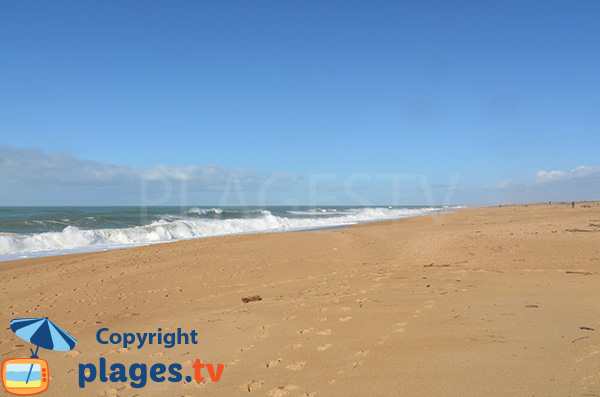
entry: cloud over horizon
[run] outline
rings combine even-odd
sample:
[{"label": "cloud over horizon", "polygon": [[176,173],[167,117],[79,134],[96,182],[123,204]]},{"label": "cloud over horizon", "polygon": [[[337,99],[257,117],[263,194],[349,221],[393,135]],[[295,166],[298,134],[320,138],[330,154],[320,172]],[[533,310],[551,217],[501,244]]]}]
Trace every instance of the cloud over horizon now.
[{"label": "cloud over horizon", "polygon": [[[86,197],[85,191],[98,192],[102,191],[123,193],[129,202],[133,198],[139,200],[142,189],[152,195],[161,194],[164,189],[185,189],[185,194],[192,194],[196,192],[206,192],[221,193],[225,189],[242,189],[250,191],[258,190],[267,179],[272,178],[274,185],[301,180],[301,175],[289,173],[265,174],[243,168],[231,169],[218,165],[174,167],[161,164],[150,167],[139,167],[104,163],[93,160],[78,158],[66,153],[49,153],[37,148],[16,148],[0,145],[0,179],[3,185],[2,201],[7,201],[6,193],[25,194],[46,192],[52,197],[59,189],[71,194],[74,188]],[[15,198],[8,200],[14,205]]]},{"label": "cloud over horizon", "polygon": [[[180,205],[187,202],[228,205],[249,204],[248,196],[281,204],[306,202],[306,197],[334,197],[332,205],[345,204],[351,202],[402,205],[413,203],[430,205],[497,204],[517,202],[570,201],[596,200],[600,198],[600,166],[579,166],[570,170],[539,171],[528,181],[519,181],[508,178],[495,183],[457,184],[458,178],[451,183],[436,181],[427,186],[420,186],[426,179],[425,175],[410,174],[407,183],[401,187],[382,184],[382,179],[375,175],[360,174],[360,185],[354,180],[356,176],[342,177],[336,174],[317,174],[305,176],[292,173],[263,173],[243,168],[225,168],[217,164],[202,166],[191,165],[175,167],[162,164],[146,167],[121,165],[74,157],[67,153],[51,153],[35,148],[15,148],[0,144],[0,180],[2,184],[0,205],[144,205]],[[338,186],[336,195],[330,196],[332,183]],[[425,187],[433,192],[434,196],[423,194]],[[323,180],[324,184],[315,185],[313,180]],[[447,196],[451,189],[456,194]],[[453,197],[451,204],[446,197]]]},{"label": "cloud over horizon", "polygon": [[568,180],[585,179],[600,179],[600,166],[592,167],[582,165],[567,172],[560,170],[554,170],[548,172],[541,170],[535,175],[535,183],[540,184],[556,182]]}]

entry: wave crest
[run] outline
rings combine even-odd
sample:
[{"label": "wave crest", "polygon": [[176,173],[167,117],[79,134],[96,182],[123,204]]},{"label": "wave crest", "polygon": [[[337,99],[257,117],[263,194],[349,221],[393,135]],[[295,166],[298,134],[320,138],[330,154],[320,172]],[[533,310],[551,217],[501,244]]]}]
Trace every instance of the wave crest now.
[{"label": "wave crest", "polygon": [[[275,216],[268,210],[254,210],[255,216],[246,218],[241,217],[218,219],[193,216],[163,216],[147,225],[121,228],[110,228],[85,230],[74,226],[68,226],[59,232],[45,232],[28,235],[16,234],[0,234],[0,259],[13,259],[25,257],[50,255],[111,249],[196,238],[238,234],[302,230],[349,225],[364,222],[401,218],[442,211],[440,208],[421,208],[417,209],[372,207],[332,211],[319,209],[304,211],[287,211],[291,214],[304,215],[300,217]],[[218,208],[209,209],[191,208],[187,214],[207,215],[212,213],[218,215],[223,214],[223,210]]]}]

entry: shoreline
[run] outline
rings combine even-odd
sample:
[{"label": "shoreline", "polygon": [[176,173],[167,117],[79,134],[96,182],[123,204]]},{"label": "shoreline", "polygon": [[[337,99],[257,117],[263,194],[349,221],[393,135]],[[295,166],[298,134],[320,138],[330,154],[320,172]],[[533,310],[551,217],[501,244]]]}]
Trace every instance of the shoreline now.
[{"label": "shoreline", "polygon": [[[10,258],[4,259],[0,254],[0,265],[5,262],[25,260],[31,259],[82,254],[111,251],[146,246],[201,239],[230,236],[262,234],[279,233],[302,232],[325,230],[333,230],[356,226],[367,223],[385,222],[400,219],[436,214],[450,213],[456,211],[467,208],[478,208],[476,207],[470,207],[458,206],[455,208],[440,208],[438,212],[433,212],[430,214],[409,215],[398,218],[369,220],[363,221],[356,221],[356,223],[345,224],[325,226],[320,227],[318,226],[298,229],[280,230],[272,230],[256,231],[209,236],[193,237],[188,238],[167,240],[155,242],[137,244],[112,248],[99,247],[96,249],[92,249],[92,246],[87,246],[91,249],[79,248],[65,249],[63,254],[59,252],[50,254],[44,254],[20,258],[13,258],[9,256],[17,256],[20,254],[3,254]],[[41,252],[49,252],[47,251],[38,251]],[[84,231],[88,229],[80,229]]]},{"label": "shoreline", "polygon": [[[67,395],[80,393],[78,365],[97,362],[132,364],[181,363],[187,376],[195,359],[225,365],[220,382],[149,382],[143,390],[131,387],[129,383],[90,381],[85,387],[86,394],[127,396],[236,395],[410,395],[417,396],[514,394],[547,395],[600,394],[600,291],[597,287],[600,277],[600,205],[584,207],[538,205],[466,208],[459,211],[360,224],[341,229],[291,233],[265,233],[205,238],[100,252],[25,259],[0,264],[3,298],[0,315],[6,325],[12,318],[49,317],[79,341],[73,352],[43,351],[40,357],[48,360],[53,375],[49,395]],[[126,347],[97,343],[96,332],[107,327],[110,333],[197,330],[199,345]],[[5,358],[28,356],[30,345],[6,329],[0,336],[0,354]],[[242,298],[260,294],[261,301],[242,303]]]}]

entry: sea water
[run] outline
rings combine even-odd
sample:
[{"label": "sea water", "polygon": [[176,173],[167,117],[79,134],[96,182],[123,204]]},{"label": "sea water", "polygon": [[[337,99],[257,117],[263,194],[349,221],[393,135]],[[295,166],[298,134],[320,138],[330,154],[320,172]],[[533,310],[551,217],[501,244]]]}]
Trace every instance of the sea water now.
[{"label": "sea water", "polygon": [[0,207],[0,261],[72,253],[106,250],[188,239],[238,234],[293,231],[337,227],[365,222],[394,219],[450,211],[454,208],[417,206],[393,207],[355,207],[341,206],[317,208],[313,207],[293,207],[276,206],[268,207]]}]

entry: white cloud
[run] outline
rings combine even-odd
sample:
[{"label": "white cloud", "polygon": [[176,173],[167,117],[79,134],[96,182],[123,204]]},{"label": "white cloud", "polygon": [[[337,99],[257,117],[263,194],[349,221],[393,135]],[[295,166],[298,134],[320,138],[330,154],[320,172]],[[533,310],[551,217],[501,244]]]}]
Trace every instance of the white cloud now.
[{"label": "white cloud", "polygon": [[567,172],[560,170],[554,170],[548,172],[541,170],[536,174],[535,179],[535,184],[542,184],[554,182],[578,179],[591,178],[600,178],[600,167],[591,167],[582,165],[578,167]]},{"label": "white cloud", "polygon": [[514,186],[518,184],[518,182],[513,179],[506,179],[496,184],[495,187],[499,189],[504,189],[509,187]]},{"label": "white cloud", "polygon": [[277,174],[264,174],[248,169],[229,169],[218,165],[175,167],[160,165],[149,167],[137,167],[106,163],[75,157],[66,153],[50,153],[34,148],[16,148],[0,145],[0,179],[2,186],[1,202],[20,203],[21,197],[26,197],[25,203],[30,203],[35,196],[42,200],[48,195],[54,195],[56,201],[65,202],[65,198],[72,194],[74,202],[79,197],[88,197],[85,202],[95,201],[90,198],[111,194],[121,197],[129,197],[128,202],[135,202],[135,198],[139,198],[144,188],[149,194],[167,189],[176,190],[190,194],[197,192],[212,192],[218,195],[226,189],[257,191],[266,180],[274,181],[273,189],[277,189],[277,184],[284,184],[302,179],[301,175],[287,173]]},{"label": "white cloud", "polygon": [[[142,178],[153,180],[185,181],[189,184],[207,189],[219,189],[231,182],[245,186],[257,185],[270,175],[259,174],[255,171],[246,169],[228,169],[215,164],[202,167],[198,166],[172,167],[161,164],[157,166],[144,168],[97,162],[93,160],[77,158],[66,153],[48,153],[39,149],[29,148],[12,148],[0,144],[0,179],[5,184],[11,183],[21,185],[33,184],[40,185],[100,185],[124,183],[139,183]],[[292,181],[300,179],[301,175],[285,173],[277,174],[277,181]]]}]

